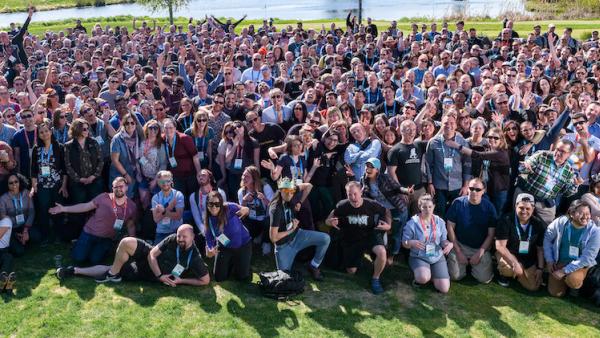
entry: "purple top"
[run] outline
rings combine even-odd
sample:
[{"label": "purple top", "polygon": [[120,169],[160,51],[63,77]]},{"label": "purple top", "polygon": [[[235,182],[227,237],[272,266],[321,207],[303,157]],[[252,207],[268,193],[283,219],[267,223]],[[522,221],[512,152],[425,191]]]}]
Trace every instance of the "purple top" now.
[{"label": "purple top", "polygon": [[[223,233],[230,241],[225,247],[221,242],[218,246],[234,249],[240,248],[252,240],[248,231],[240,219],[235,213],[240,210],[240,206],[234,203],[224,202],[228,209],[227,220],[224,226]],[[208,247],[211,248],[215,247],[216,243],[216,237],[218,237],[222,234],[217,223],[217,218],[213,216],[209,216],[209,221],[207,225],[206,236],[206,242]]]}]

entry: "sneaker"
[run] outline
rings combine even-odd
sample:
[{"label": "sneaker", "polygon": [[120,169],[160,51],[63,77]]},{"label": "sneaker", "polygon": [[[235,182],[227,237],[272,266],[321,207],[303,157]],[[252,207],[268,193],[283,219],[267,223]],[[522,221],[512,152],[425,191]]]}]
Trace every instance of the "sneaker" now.
[{"label": "sneaker", "polygon": [[323,281],[323,276],[319,268],[315,268],[310,263],[308,266],[308,270],[312,277],[315,281]]},{"label": "sneaker", "polygon": [[95,279],[96,282],[99,283],[113,282],[116,283],[121,282],[122,279],[120,275],[118,274],[112,275],[108,270],[105,274]]},{"label": "sneaker", "polygon": [[8,276],[7,279],[4,289],[7,293],[12,294],[12,292],[14,285],[16,281],[16,276],[15,272],[11,272]]},{"label": "sneaker", "polygon": [[498,274],[497,280],[498,284],[503,287],[509,287],[510,285],[510,281],[507,277],[499,275]]},{"label": "sneaker", "polygon": [[266,243],[266,242],[262,244],[262,252],[263,256],[266,256],[271,254],[271,250],[272,248],[270,243]]},{"label": "sneaker", "polygon": [[56,270],[55,274],[58,279],[60,280],[64,280],[65,278],[74,276],[74,268],[73,266],[70,266],[66,267],[61,267],[57,269]]},{"label": "sneaker", "polygon": [[383,293],[384,291],[384,290],[381,284],[380,279],[372,279],[371,284],[372,292],[377,295]]},{"label": "sneaker", "polygon": [[416,283],[418,282],[414,279],[413,279],[411,283],[411,286],[414,288],[420,288],[424,285],[422,284]]}]

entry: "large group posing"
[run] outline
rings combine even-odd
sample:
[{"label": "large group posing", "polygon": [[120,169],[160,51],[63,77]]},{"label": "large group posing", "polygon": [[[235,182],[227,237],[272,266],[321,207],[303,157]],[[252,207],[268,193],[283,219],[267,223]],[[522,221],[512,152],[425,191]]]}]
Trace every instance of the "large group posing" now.
[{"label": "large group posing", "polygon": [[448,293],[451,282],[470,274],[481,284],[494,280],[507,287],[512,279],[532,292],[546,285],[550,294],[559,297],[579,288],[597,261],[600,242],[600,60],[598,31],[585,41],[574,39],[571,27],[558,32],[552,23],[544,33],[538,24],[527,32],[515,32],[511,20],[503,20],[498,37],[483,37],[459,20],[450,30],[447,22],[415,25],[403,33],[394,21],[387,27],[359,23],[350,13],[344,27],[305,28],[302,22],[280,28],[267,19],[259,27],[209,17],[180,26],[133,21],[133,28],[77,24],[72,28],[36,36],[27,32],[33,9],[23,25],[0,33],[0,289],[13,292],[16,261],[33,246],[72,242],[71,265],[58,267],[56,277],[89,276],[102,283],[129,280],[159,281],[167,285],[204,285],[229,279],[250,281],[254,251],[273,256],[277,270],[290,270],[305,265],[311,278],[323,280],[322,265],[352,273],[372,263],[371,289],[376,295],[385,291],[381,279],[386,269],[397,269],[398,256],[407,259],[416,288],[431,282],[438,292]]}]

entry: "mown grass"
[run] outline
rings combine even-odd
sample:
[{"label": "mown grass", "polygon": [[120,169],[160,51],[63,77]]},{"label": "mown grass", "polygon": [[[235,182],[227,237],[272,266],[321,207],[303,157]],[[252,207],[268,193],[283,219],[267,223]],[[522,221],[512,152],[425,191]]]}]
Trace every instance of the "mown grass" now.
[{"label": "mown grass", "polygon": [[64,8],[81,7],[99,5],[104,5],[121,3],[132,2],[134,0],[36,0],[32,1],[14,0],[3,0],[0,3],[0,13],[20,12],[27,11],[30,4],[34,5],[39,10],[50,10]]},{"label": "mown grass", "polygon": [[[53,256],[58,253],[67,256],[67,250],[57,246],[46,250],[38,249],[18,261],[18,288],[14,297],[0,301],[0,336],[33,337],[140,337],[189,336],[269,337],[276,336],[303,337],[376,337],[465,336],[486,337],[513,336],[538,337],[542,336],[583,337],[600,336],[600,320],[597,309],[583,299],[551,299],[544,290],[530,295],[516,285],[506,290],[496,284],[478,285],[471,280],[452,284],[450,294],[443,296],[429,288],[415,289],[409,286],[410,276],[406,266],[395,266],[385,271],[383,277],[386,293],[375,297],[368,290],[370,264],[366,266],[357,276],[351,277],[341,273],[326,270],[326,281],[318,284],[309,282],[306,292],[291,302],[277,302],[261,297],[255,285],[232,282],[216,284],[201,288],[183,287],[173,288],[151,283],[129,283],[98,285],[90,279],[72,278],[61,284],[52,274]],[[270,270],[274,268],[273,260],[260,257],[254,261],[255,270]]]},{"label": "mown grass", "polygon": [[547,17],[559,17],[567,19],[571,18],[590,17],[600,15],[600,1],[596,0],[527,0],[524,7],[529,11],[535,13],[535,15],[541,15]]},{"label": "mown grass", "polygon": [[[535,24],[540,24],[545,29],[549,23],[554,23],[557,27],[557,32],[561,32],[565,27],[569,27],[573,28],[573,36],[579,38],[600,28],[600,19],[589,19],[585,20],[555,20],[533,21],[521,21],[515,23],[514,28],[517,31],[524,37],[530,32]],[[466,29],[472,27],[476,28],[479,34],[493,37],[497,36],[501,29],[502,25],[500,21],[487,18],[482,18],[477,20],[466,20],[465,25]],[[35,15],[29,29],[32,34],[41,35],[48,31],[52,31],[57,32],[74,26],[74,20],[66,20],[41,22],[35,21]],[[108,18],[92,18],[82,20],[84,26],[89,30],[98,22],[103,28],[110,24],[110,27],[121,26],[125,26],[131,29],[133,16],[116,16]],[[311,28],[319,30],[324,23],[327,29],[332,21],[337,26],[345,29],[345,20],[337,19],[325,19],[323,20],[308,20],[304,21],[304,29]],[[398,27],[405,32],[409,31],[411,22],[426,23],[431,23],[431,20],[423,19],[403,19],[398,22]],[[296,20],[276,20],[275,25],[279,28],[283,28],[288,25],[296,26]],[[253,23],[257,29],[262,24],[262,20],[246,20],[236,29],[239,30]],[[374,21],[380,30],[388,29],[390,23],[389,21]],[[175,19],[175,24],[187,27],[189,18],[180,17]],[[168,18],[156,18],[157,25],[168,25]],[[138,17],[138,25],[141,25],[141,20],[146,20],[151,24],[154,19],[147,17]],[[454,22],[449,25],[450,30],[455,30]],[[441,20],[437,20],[439,29],[441,29]]]}]

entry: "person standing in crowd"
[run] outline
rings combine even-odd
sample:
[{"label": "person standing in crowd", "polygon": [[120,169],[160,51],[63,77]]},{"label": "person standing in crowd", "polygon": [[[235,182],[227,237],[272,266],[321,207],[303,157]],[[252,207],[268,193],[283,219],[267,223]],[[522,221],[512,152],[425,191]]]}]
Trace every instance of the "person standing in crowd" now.
[{"label": "person standing in crowd", "polygon": [[168,236],[176,232],[176,229],[183,224],[184,196],[180,191],[174,189],[174,182],[172,173],[165,170],[157,172],[156,181],[161,190],[152,197],[151,203],[153,220],[156,224],[156,233],[154,241],[156,245]]},{"label": "person standing in crowd", "polygon": [[155,120],[150,120],[145,125],[143,129],[143,137],[144,141],[139,144],[139,156],[138,160],[140,173],[139,189],[139,195],[142,207],[145,209],[150,205],[151,197],[160,190],[156,180],[156,176],[158,172],[167,168],[167,152],[164,146],[164,140],[162,136],[160,124]]},{"label": "person standing in crowd", "polygon": [[[302,201],[293,206],[291,202],[298,188],[294,180],[288,178],[284,178],[279,180],[277,184],[278,190],[273,198],[269,207],[269,214],[270,224],[269,237],[275,248],[275,260],[278,269],[286,271],[291,269],[298,252],[310,246],[316,246],[315,254],[308,266],[308,270],[313,278],[318,281],[323,280],[323,276],[319,268],[324,258],[330,243],[330,238],[328,234],[316,231],[300,229],[297,212],[299,211]],[[306,188],[303,192],[302,200],[305,200],[311,190]],[[303,185],[312,186],[307,183],[303,183]]]},{"label": "person standing in crowd", "polygon": [[112,138],[111,145],[111,156],[110,181],[119,176],[123,177],[127,180],[128,186],[127,197],[132,198],[137,193],[141,179],[141,170],[139,163],[141,156],[140,149],[141,145],[144,141],[144,135],[142,127],[134,114],[128,113],[123,116],[121,120],[121,127],[118,133]]},{"label": "person standing in crowd", "polygon": [[[463,147],[468,147],[467,143],[460,135],[456,133],[456,119],[454,115],[447,114],[442,117],[442,123],[441,132],[432,138],[428,143],[425,156],[426,159],[427,171],[428,192],[434,197],[435,203],[440,217],[445,218],[446,211],[454,199],[458,197],[467,195],[468,191],[468,182],[471,177],[471,162],[470,158],[460,153]],[[459,149],[449,148],[445,142],[449,140],[453,140],[459,144]]]},{"label": "person standing in crowd", "polygon": [[339,202],[326,220],[326,224],[338,230],[341,241],[343,266],[348,274],[355,274],[365,253],[372,252],[375,256],[373,271],[371,282],[371,288],[374,294],[380,294],[384,292],[380,279],[381,274],[385,268],[387,259],[384,237],[385,232],[390,230],[392,221],[390,211],[374,200],[362,198],[360,182],[352,181],[345,186],[348,198]]},{"label": "person standing in crowd", "polygon": [[227,195],[229,198],[234,200],[240,185],[241,178],[244,168],[250,165],[253,165],[258,168],[260,164],[259,161],[259,145],[257,141],[249,136],[247,127],[241,121],[235,121],[232,125],[234,135],[230,143],[227,144],[225,155],[225,162],[230,164],[227,169],[226,179],[227,185]]},{"label": "person standing in crowd", "polygon": [[197,150],[198,157],[200,164],[200,168],[206,168],[212,171],[213,165],[213,147],[214,145],[213,140],[215,135],[213,129],[208,124],[209,114],[204,111],[199,111],[194,115],[193,120],[189,128],[185,130],[185,134],[192,137]]},{"label": "person standing in crowd", "polygon": [[483,198],[486,188],[485,184],[480,178],[475,178],[468,181],[469,195],[456,198],[447,212],[447,224],[448,238],[454,245],[448,257],[448,269],[452,280],[461,280],[467,275],[467,266],[471,265],[471,273],[478,282],[486,284],[492,281],[493,275],[492,257],[490,251],[494,241],[496,223],[498,218],[496,211],[492,203],[487,198]]},{"label": "person standing in crowd", "polygon": [[346,164],[350,166],[354,179],[354,180],[358,180],[364,175],[366,163],[368,159],[374,157],[378,158],[380,156],[382,148],[380,140],[372,140],[369,138],[364,126],[359,123],[355,123],[350,128],[350,133],[354,139],[355,142],[348,146],[344,154],[344,160]]},{"label": "person standing in crowd", "polygon": [[252,237],[256,243],[262,243],[262,251],[263,255],[267,255],[271,253],[271,245],[268,237],[269,227],[269,221],[267,213],[270,202],[273,199],[274,193],[270,185],[262,183],[259,169],[253,166],[249,166],[244,171],[242,175],[240,187],[238,191],[238,203],[242,206],[247,207],[249,211],[248,217],[244,218],[244,223],[249,230]]},{"label": "person standing in crowd", "polygon": [[209,258],[214,257],[214,267],[213,274],[216,282],[227,280],[232,269],[236,280],[248,281],[251,276],[252,239],[247,229],[243,224],[240,218],[247,217],[249,213],[248,207],[240,206],[234,203],[225,202],[222,196],[217,191],[213,191],[208,194],[207,199],[204,220],[205,226],[206,250],[206,254]]},{"label": "person standing in crowd", "polygon": [[34,116],[32,110],[24,110],[20,112],[20,118],[23,124],[23,128],[16,132],[12,139],[12,145],[17,164],[17,168],[20,173],[25,176],[28,177],[30,173],[30,168],[31,154],[34,146],[37,142],[38,137],[37,130],[34,120]]},{"label": "person standing in crowd", "polygon": [[434,205],[432,197],[428,194],[424,194],[419,198],[418,203],[420,212],[410,218],[403,230],[402,239],[403,246],[410,250],[409,265],[414,275],[413,285],[417,286],[427,284],[431,279],[435,288],[440,292],[445,294],[449,291],[450,285],[450,277],[445,256],[449,254],[452,249],[454,244],[447,239],[446,223],[438,216],[434,214]]},{"label": "person standing in crowd", "polygon": [[206,231],[206,227],[204,223],[204,217],[203,213],[206,208],[206,203],[209,192],[218,191],[222,196],[224,201],[227,200],[225,191],[217,187],[216,181],[212,172],[207,169],[202,169],[197,177],[199,188],[197,192],[192,193],[189,197],[189,201],[193,218],[197,229],[202,237]]},{"label": "person standing in crowd", "polygon": [[112,182],[112,193],[102,193],[96,196],[92,201],[68,206],[64,206],[58,203],[48,211],[52,216],[63,213],[76,214],[94,211],[91,216],[86,222],[80,235],[72,251],[72,259],[78,264],[90,263],[92,265],[97,265],[105,259],[113,246],[113,241],[122,233],[126,231],[129,236],[135,236],[136,226],[137,208],[134,201],[125,195],[128,190],[126,178],[118,177]]},{"label": "person standing in crowd", "polygon": [[556,219],[549,225],[545,232],[543,246],[547,269],[550,274],[548,281],[548,293],[555,297],[563,297],[568,289],[577,290],[581,287],[589,269],[597,263],[596,259],[600,248],[600,231],[596,225],[591,219],[591,211],[588,204],[580,200],[576,200],[570,206],[567,214]]},{"label": "person standing in crowd", "polygon": [[545,225],[540,219],[533,215],[535,207],[535,201],[533,195],[522,193],[517,196],[515,204],[515,211],[505,214],[499,219],[496,229],[496,239],[495,244],[499,275],[497,279],[499,284],[505,287],[509,287],[510,277],[515,279],[526,289],[530,291],[537,291],[541,285],[544,266],[543,244],[545,229]]}]

